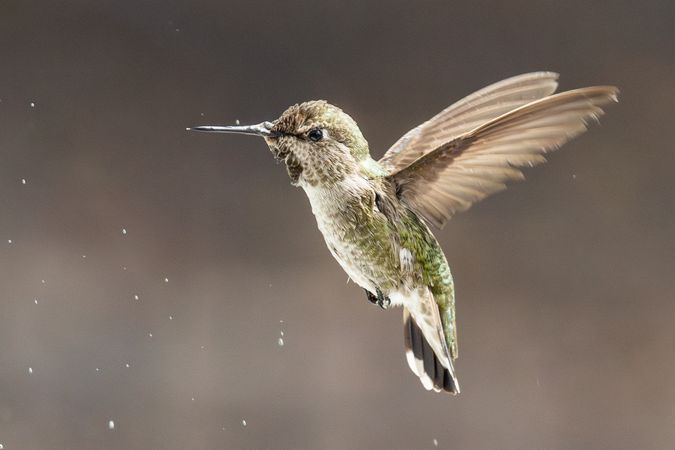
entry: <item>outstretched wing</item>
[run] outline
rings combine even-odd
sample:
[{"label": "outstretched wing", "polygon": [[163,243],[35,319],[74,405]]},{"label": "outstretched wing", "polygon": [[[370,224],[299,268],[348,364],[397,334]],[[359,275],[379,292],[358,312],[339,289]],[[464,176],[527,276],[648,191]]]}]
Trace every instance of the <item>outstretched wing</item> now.
[{"label": "outstretched wing", "polygon": [[443,144],[503,114],[533,101],[547,96],[556,91],[558,74],[551,72],[535,72],[509,78],[486,87],[464,98],[445,109],[432,118],[406,133],[384,155],[379,162],[391,172],[402,169],[423,155]]},{"label": "outstretched wing", "polygon": [[403,314],[404,328],[404,339],[406,350],[406,357],[409,367],[420,379],[424,387],[428,390],[434,389],[437,393],[442,390],[452,394],[458,394],[460,390],[452,362],[452,358],[447,345],[438,306],[430,290],[426,289],[412,301],[405,303]]},{"label": "outstretched wing", "polygon": [[590,119],[598,119],[603,113],[602,106],[617,100],[618,88],[609,86],[599,86],[564,92],[535,101],[507,113],[439,146],[418,159],[408,166],[393,173],[388,178],[394,182],[400,201],[441,229],[454,213],[468,209],[476,201],[505,188],[505,181],[523,179],[523,174],[517,167],[536,165],[545,161],[544,154],[557,148],[570,139],[584,132]]}]

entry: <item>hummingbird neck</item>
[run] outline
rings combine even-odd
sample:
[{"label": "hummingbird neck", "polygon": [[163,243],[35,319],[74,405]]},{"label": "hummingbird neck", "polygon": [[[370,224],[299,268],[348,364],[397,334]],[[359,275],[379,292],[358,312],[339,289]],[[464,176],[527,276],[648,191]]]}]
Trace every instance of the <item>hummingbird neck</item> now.
[{"label": "hummingbird neck", "polygon": [[381,164],[380,164],[371,157],[369,152],[365,158],[358,162],[359,168],[360,173],[365,177],[370,179],[383,177],[388,175],[388,173]]},{"label": "hummingbird neck", "polygon": [[303,164],[301,174],[299,178],[301,185],[306,186],[321,187],[330,188],[343,181],[348,177],[358,173],[358,165],[352,160],[340,158],[335,158],[334,160],[320,164]]},{"label": "hummingbird neck", "polygon": [[359,205],[363,197],[369,197],[372,189],[368,180],[360,174],[356,172],[352,172],[328,183],[323,183],[311,184],[302,179],[300,185],[305,192],[310,202],[314,214],[321,225],[323,221],[337,220],[338,216],[341,216],[355,210],[354,208]]}]

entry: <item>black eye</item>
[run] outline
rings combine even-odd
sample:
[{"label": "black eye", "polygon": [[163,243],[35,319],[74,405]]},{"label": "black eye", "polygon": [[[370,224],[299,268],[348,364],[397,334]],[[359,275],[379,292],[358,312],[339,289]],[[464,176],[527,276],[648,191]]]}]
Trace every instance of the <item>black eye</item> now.
[{"label": "black eye", "polygon": [[310,130],[308,134],[309,139],[312,141],[317,142],[323,139],[323,132],[322,130],[318,128],[313,128],[315,129]]}]

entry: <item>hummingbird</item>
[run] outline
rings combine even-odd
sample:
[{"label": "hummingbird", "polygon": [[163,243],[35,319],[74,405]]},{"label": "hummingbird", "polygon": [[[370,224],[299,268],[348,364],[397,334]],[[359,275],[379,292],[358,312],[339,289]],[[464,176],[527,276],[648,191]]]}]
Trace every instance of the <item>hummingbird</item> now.
[{"label": "hummingbird", "polygon": [[521,169],[545,162],[545,155],[586,130],[589,121],[598,119],[603,113],[603,106],[618,101],[618,88],[611,86],[596,86],[556,93],[558,74],[551,72],[533,72],[509,78],[488,86],[458,101],[398,139],[379,160],[373,159],[367,142],[354,119],[338,107],[323,100],[309,101],[291,106],[275,120],[247,126],[200,126],[187,129],[204,132],[248,134],[263,137],[275,159],[284,163],[292,184],[304,190],[328,249],[353,282],[365,290],[367,300],[384,309],[395,306],[403,306],[404,340],[407,364],[427,390],[459,394],[460,388],[453,364],[458,355],[454,282],[447,259],[430,227],[441,229],[455,213],[466,210],[474,203],[505,188],[506,181],[524,179]]}]

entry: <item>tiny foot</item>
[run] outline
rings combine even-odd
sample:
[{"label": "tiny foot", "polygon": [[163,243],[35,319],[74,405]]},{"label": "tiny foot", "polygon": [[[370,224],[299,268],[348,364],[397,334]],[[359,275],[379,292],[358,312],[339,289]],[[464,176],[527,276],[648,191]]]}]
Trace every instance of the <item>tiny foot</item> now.
[{"label": "tiny foot", "polygon": [[386,309],[390,306],[391,302],[389,298],[383,295],[383,294],[379,288],[376,289],[377,295],[377,305],[381,307],[382,309]]},{"label": "tiny foot", "polygon": [[383,295],[383,294],[379,288],[376,288],[376,295],[372,294],[370,291],[366,290],[366,293],[368,301],[379,306],[383,309],[387,309],[390,306],[391,302],[389,298]]},{"label": "tiny foot", "polygon": [[378,304],[378,300],[377,296],[376,296],[370,292],[371,291],[366,290],[366,293],[368,301],[374,304]]}]

